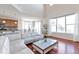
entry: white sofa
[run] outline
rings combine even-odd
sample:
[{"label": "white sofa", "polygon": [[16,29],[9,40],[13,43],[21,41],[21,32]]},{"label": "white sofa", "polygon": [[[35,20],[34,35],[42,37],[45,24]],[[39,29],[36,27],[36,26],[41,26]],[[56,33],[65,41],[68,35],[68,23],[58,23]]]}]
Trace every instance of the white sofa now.
[{"label": "white sofa", "polygon": [[22,35],[22,39],[23,39],[25,44],[32,43],[37,41],[43,39],[43,35],[39,34],[36,32],[27,32],[23,34]]},{"label": "white sofa", "polygon": [[4,36],[0,36],[0,54],[9,54],[10,52],[9,45],[9,41],[8,37]]},{"label": "white sofa", "polygon": [[33,52],[24,44],[24,40],[21,39],[21,34],[19,33],[14,33],[12,34],[7,34],[6,36],[9,38],[10,42],[10,54],[33,54]]},{"label": "white sofa", "polygon": [[[21,33],[17,32],[19,33],[4,33],[2,37],[0,37],[0,41],[1,39],[0,44],[0,53],[4,53],[15,54],[33,54],[32,50],[27,47],[28,46],[24,45],[30,43],[43,39],[43,36],[39,34],[33,32],[29,33],[26,33],[21,36]],[[27,36],[27,34],[28,34],[28,35]],[[25,43],[25,44],[24,44],[24,43]]]}]

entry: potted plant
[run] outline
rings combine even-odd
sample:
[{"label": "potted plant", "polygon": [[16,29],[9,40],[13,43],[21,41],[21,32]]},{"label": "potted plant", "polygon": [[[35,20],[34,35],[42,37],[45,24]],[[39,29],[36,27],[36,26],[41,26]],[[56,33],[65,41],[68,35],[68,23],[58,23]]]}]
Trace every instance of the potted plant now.
[{"label": "potted plant", "polygon": [[44,40],[45,38],[44,42],[48,41],[46,40],[47,36],[46,36],[48,33],[47,28],[48,30],[47,25],[48,24],[44,24],[43,26],[43,30]]}]

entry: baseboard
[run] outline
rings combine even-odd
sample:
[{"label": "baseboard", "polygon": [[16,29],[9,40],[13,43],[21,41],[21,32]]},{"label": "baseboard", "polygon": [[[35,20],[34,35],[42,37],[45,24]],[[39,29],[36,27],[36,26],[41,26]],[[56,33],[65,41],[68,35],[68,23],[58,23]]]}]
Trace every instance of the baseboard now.
[{"label": "baseboard", "polygon": [[76,41],[72,39],[68,39],[62,38],[55,36],[51,35],[53,36],[46,36],[49,38],[54,38],[58,40],[64,40],[76,42]]}]

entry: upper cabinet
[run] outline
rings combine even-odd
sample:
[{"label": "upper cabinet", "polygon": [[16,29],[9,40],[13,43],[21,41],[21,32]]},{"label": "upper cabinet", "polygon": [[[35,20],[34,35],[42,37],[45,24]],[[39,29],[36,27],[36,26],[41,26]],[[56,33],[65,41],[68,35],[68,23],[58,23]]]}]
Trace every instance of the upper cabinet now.
[{"label": "upper cabinet", "polygon": [[3,18],[2,23],[6,25],[4,26],[10,26],[10,20],[4,19]]},{"label": "upper cabinet", "polygon": [[10,20],[10,26],[15,27],[17,27],[18,23],[18,21],[14,20]]},{"label": "upper cabinet", "polygon": [[7,27],[17,27],[18,25],[18,21],[17,20],[5,19],[0,19],[0,23],[5,25]]}]

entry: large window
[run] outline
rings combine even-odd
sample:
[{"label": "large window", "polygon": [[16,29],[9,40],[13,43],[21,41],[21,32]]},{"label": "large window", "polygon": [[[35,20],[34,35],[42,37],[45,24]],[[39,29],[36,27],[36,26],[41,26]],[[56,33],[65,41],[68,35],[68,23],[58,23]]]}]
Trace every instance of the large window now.
[{"label": "large window", "polygon": [[37,21],[36,23],[35,21],[34,31],[40,33],[41,33],[41,22]]},{"label": "large window", "polygon": [[65,32],[65,17],[60,17],[62,18],[57,18],[57,32]]},{"label": "large window", "polygon": [[66,24],[67,30],[66,28],[67,32],[68,33],[74,33],[74,29],[75,19],[75,15],[69,15],[71,16],[66,16]]},{"label": "large window", "polygon": [[32,22],[28,21],[24,21],[22,24],[22,29],[23,29],[28,32],[28,31],[32,31]]},{"label": "large window", "polygon": [[51,27],[50,28],[51,32],[56,32],[56,19],[51,19],[50,21],[50,25]]},{"label": "large window", "polygon": [[49,22],[50,26],[50,30],[51,32],[55,32],[68,33],[74,33],[74,29],[75,19],[75,14],[71,15],[69,15],[57,18],[52,19],[51,18]]},{"label": "large window", "polygon": [[27,32],[38,32],[40,35],[41,31],[41,22],[39,21],[23,21],[22,25],[22,29]]}]

